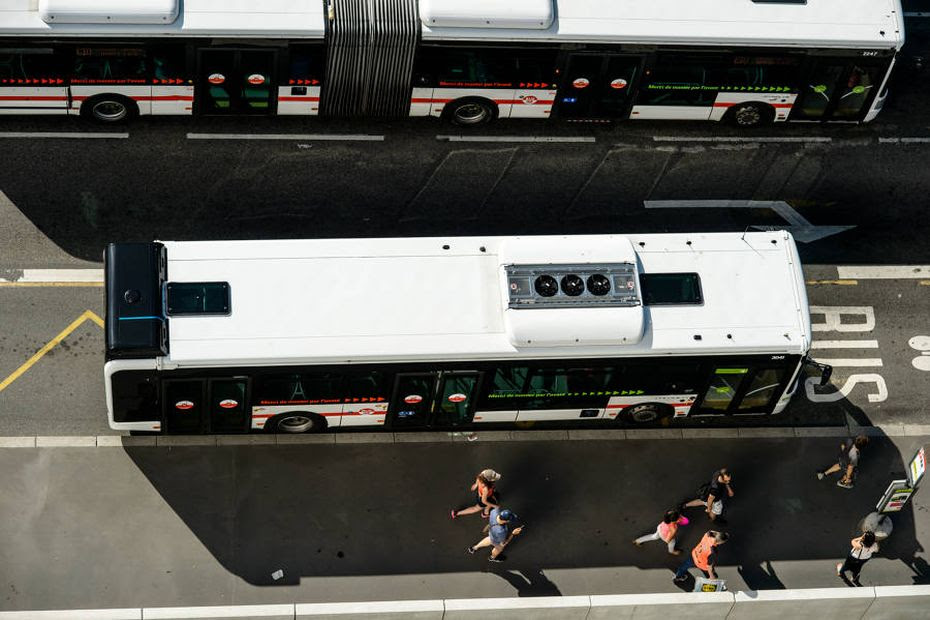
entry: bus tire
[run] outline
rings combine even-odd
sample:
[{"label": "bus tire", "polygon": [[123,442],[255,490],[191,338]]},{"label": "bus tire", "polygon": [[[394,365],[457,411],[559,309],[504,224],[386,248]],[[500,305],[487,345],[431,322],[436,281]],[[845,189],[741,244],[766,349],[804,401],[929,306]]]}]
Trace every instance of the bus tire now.
[{"label": "bus tire", "polygon": [[267,430],[277,433],[286,434],[293,434],[322,432],[327,426],[324,418],[316,414],[308,412],[289,412],[273,418],[271,424],[267,425]]},{"label": "bus tire", "polygon": [[770,105],[759,103],[743,103],[732,106],[728,112],[728,118],[731,123],[741,128],[748,128],[757,127],[770,124],[774,120],[775,114],[774,110]]},{"label": "bus tire", "polygon": [[495,103],[486,99],[475,97],[468,97],[453,101],[446,105],[443,111],[445,118],[455,125],[465,127],[473,127],[485,124],[498,117],[498,109]]},{"label": "bus tire", "polygon": [[667,405],[656,403],[641,403],[625,408],[622,412],[621,416],[617,419],[636,424],[648,424],[673,415],[673,409]]},{"label": "bus tire", "polygon": [[118,94],[95,95],[84,102],[81,107],[81,115],[85,118],[101,123],[117,123],[129,120],[139,114],[138,106],[132,99]]}]

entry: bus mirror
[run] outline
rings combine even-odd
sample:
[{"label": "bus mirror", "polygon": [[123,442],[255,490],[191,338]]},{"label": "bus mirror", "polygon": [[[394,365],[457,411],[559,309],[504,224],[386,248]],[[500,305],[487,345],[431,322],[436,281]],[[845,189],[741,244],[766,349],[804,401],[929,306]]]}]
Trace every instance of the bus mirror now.
[{"label": "bus mirror", "polygon": [[832,375],[833,368],[829,365],[821,365],[821,374],[820,385],[823,386],[828,384]]}]

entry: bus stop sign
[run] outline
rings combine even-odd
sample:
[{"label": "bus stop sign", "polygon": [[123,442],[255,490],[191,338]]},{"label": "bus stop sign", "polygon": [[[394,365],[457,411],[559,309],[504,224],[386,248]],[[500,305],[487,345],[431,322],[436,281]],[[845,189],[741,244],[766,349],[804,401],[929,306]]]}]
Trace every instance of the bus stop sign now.
[{"label": "bus stop sign", "polygon": [[910,462],[908,470],[908,477],[911,486],[916,487],[924,475],[926,468],[925,448],[921,447]]}]

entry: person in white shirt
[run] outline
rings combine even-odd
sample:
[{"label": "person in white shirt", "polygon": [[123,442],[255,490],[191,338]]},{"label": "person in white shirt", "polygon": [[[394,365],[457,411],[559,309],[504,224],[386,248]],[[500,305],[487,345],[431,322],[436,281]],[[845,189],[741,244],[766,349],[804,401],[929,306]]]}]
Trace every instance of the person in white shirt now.
[{"label": "person in white shirt", "polygon": [[873,555],[879,551],[879,546],[875,538],[875,534],[870,531],[866,531],[859,537],[851,540],[851,548],[845,561],[836,565],[837,576],[845,580],[845,574],[848,570],[852,575],[852,581],[857,586],[861,586],[859,579],[862,567]]}]

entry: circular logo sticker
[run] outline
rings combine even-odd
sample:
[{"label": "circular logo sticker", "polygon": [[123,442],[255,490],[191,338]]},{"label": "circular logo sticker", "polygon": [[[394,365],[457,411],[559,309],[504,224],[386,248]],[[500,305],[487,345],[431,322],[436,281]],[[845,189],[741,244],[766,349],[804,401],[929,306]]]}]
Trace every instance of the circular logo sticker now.
[{"label": "circular logo sticker", "polygon": [[248,76],[247,80],[250,84],[255,85],[259,85],[264,84],[266,80],[264,76],[260,74],[252,74]]},{"label": "circular logo sticker", "polygon": [[187,400],[178,401],[175,405],[175,408],[179,410],[188,410],[194,407],[194,402]]},{"label": "circular logo sticker", "polygon": [[228,409],[234,408],[238,406],[238,401],[231,399],[225,399],[220,401],[219,405],[221,408]]},{"label": "circular logo sticker", "polygon": [[377,412],[373,409],[367,408],[362,408],[358,410],[358,414],[361,415],[373,415]]},{"label": "circular logo sticker", "polygon": [[610,83],[611,88],[616,89],[623,89],[627,87],[628,81],[619,77],[618,79],[612,80]]},{"label": "circular logo sticker", "polygon": [[224,83],[226,78],[223,74],[219,73],[214,73],[208,76],[208,82],[211,84],[218,85]]},{"label": "circular logo sticker", "polygon": [[522,97],[521,98],[523,103],[526,104],[530,105],[535,104],[538,100],[538,98],[534,96],[530,95],[526,95]]},{"label": "circular logo sticker", "polygon": [[583,78],[577,78],[571,83],[575,88],[582,89],[587,87],[590,83],[589,79]]},{"label": "circular logo sticker", "polygon": [[462,402],[466,400],[466,395],[461,393],[455,393],[448,396],[448,401],[455,403]]},{"label": "circular logo sticker", "polygon": [[408,404],[416,404],[422,402],[423,397],[419,395],[413,394],[414,395],[409,395],[404,398],[404,402]]}]

